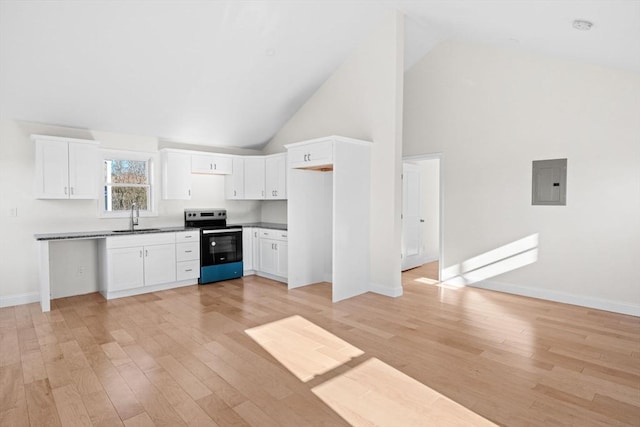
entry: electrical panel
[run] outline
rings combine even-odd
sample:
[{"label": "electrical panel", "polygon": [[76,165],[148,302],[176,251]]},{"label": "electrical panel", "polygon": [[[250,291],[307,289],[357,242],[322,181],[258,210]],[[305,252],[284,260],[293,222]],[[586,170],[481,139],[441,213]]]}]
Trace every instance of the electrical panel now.
[{"label": "electrical panel", "polygon": [[554,159],[550,160],[541,160],[533,161],[532,186],[532,205],[566,205],[567,169],[567,159]]}]

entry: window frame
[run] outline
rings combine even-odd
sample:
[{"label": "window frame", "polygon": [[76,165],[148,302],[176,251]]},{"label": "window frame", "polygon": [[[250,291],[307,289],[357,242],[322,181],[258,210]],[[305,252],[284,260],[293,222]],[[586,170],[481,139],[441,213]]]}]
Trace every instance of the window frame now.
[{"label": "window frame", "polygon": [[[99,218],[128,218],[131,210],[110,212],[106,210],[104,193],[104,189],[107,184],[105,180],[104,171],[104,164],[105,160],[122,160],[145,161],[147,165],[148,183],[149,189],[148,204],[149,210],[140,210],[140,217],[158,217],[157,198],[159,190],[156,178],[157,174],[156,169],[159,162],[157,153],[102,149],[100,152],[100,182],[97,207]],[[147,186],[142,184],[132,184],[126,186],[137,187]]]}]

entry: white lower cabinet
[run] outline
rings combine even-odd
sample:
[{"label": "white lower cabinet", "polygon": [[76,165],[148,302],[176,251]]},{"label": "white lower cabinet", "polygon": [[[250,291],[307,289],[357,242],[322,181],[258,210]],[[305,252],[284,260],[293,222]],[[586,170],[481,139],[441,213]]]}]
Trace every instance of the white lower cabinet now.
[{"label": "white lower cabinet", "polygon": [[144,271],[143,246],[138,247],[112,248],[107,251],[107,265],[108,291],[117,291],[141,287],[144,286]]},{"label": "white lower cabinet", "polygon": [[285,282],[288,276],[288,267],[287,263],[288,257],[287,231],[268,229],[259,229],[258,235],[259,259],[259,265],[255,267],[257,274]]},{"label": "white lower cabinet", "polygon": [[[102,241],[99,248],[100,256],[100,292],[108,299],[156,291],[193,283],[199,276],[199,235],[197,231],[191,232],[174,232],[108,237]],[[180,237],[188,233],[194,241],[182,241]]]}]

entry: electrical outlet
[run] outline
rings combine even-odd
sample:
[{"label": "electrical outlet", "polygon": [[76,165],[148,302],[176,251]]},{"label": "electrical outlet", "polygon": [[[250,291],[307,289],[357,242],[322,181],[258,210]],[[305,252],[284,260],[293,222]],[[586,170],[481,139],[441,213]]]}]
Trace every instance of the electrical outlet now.
[{"label": "electrical outlet", "polygon": [[8,216],[11,217],[17,217],[18,215],[17,207],[12,207],[14,208],[9,208],[8,212]]},{"label": "electrical outlet", "polygon": [[83,277],[84,275],[85,270],[83,266],[79,266],[76,273],[77,277]]}]

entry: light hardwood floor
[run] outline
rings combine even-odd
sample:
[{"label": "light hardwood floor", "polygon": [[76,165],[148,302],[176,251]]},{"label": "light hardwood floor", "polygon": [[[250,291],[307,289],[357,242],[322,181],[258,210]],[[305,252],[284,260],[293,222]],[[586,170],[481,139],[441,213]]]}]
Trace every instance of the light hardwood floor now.
[{"label": "light hardwood floor", "polygon": [[[332,305],[328,284],[319,284],[287,292],[284,285],[254,276],[206,286],[195,286],[106,302],[99,294],[54,300],[51,313],[41,313],[37,304],[0,309],[0,426],[80,425],[173,426],[183,425],[268,426],[349,425],[311,390],[322,386],[375,358],[494,423],[502,425],[640,425],[640,318],[471,288],[453,290],[420,282],[424,272],[418,267],[403,274],[404,296],[393,299],[370,293]],[[244,331],[296,314],[361,350],[363,354],[306,382],[300,381]]]}]

